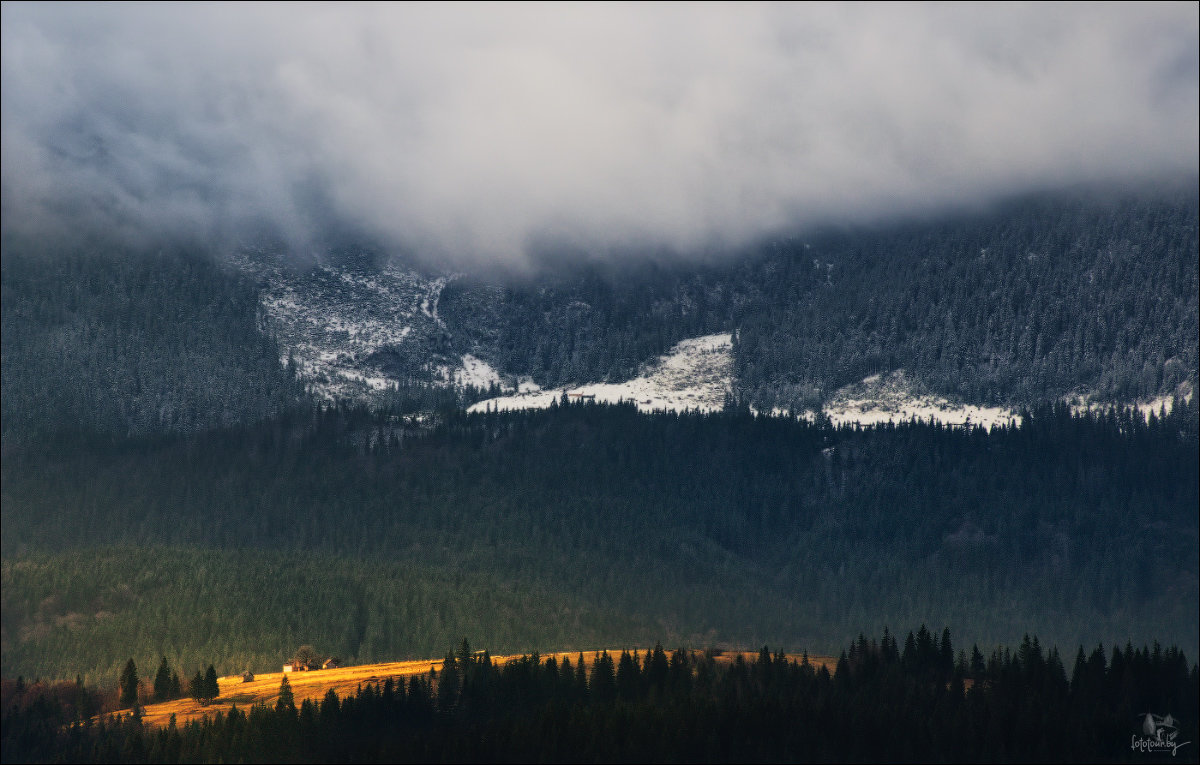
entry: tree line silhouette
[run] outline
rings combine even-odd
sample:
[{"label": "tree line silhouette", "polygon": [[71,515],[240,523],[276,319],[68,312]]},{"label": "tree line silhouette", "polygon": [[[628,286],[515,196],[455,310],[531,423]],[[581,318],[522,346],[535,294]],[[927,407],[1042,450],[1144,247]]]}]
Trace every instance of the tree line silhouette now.
[{"label": "tree line silhouette", "polygon": [[603,652],[560,661],[531,654],[499,666],[487,652],[472,652],[466,640],[428,675],[368,684],[342,699],[330,689],[320,701],[306,699],[297,707],[285,675],[276,703],[217,711],[201,721],[150,729],[135,715],[87,720],[55,696],[30,688],[6,693],[3,732],[4,761],[151,762],[345,762],[844,761],[1145,761],[1134,747],[1147,709],[1170,716],[1180,747],[1173,761],[1195,761],[1197,708],[1198,672],[1176,647],[1080,648],[1073,662],[1027,635],[1018,646],[955,651],[948,629],[936,634],[923,627],[900,642],[885,629],[880,640],[861,636],[841,653],[834,668],[762,649],[752,660],[684,650]]}]

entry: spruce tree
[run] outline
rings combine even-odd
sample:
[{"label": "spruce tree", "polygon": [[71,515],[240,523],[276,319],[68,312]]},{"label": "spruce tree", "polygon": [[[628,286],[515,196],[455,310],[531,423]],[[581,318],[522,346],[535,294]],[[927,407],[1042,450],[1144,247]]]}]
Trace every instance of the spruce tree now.
[{"label": "spruce tree", "polygon": [[438,708],[443,711],[450,711],[456,706],[461,686],[460,676],[454,654],[448,654],[443,663],[443,669],[437,687]]},{"label": "spruce tree", "polygon": [[156,672],[153,683],[153,692],[155,701],[160,702],[166,701],[172,697],[172,674],[166,656],[163,655],[158,669]]},{"label": "spruce tree", "polygon": [[605,703],[613,700],[616,695],[616,684],[614,666],[611,658],[605,650],[598,658],[594,659],[591,670],[589,690],[590,697],[598,702]]},{"label": "spruce tree", "polygon": [[214,665],[210,664],[207,669],[204,679],[204,685],[206,697],[210,700],[217,699],[220,695],[220,689]]},{"label": "spruce tree", "polygon": [[136,707],[138,700],[138,679],[136,667],[134,660],[130,658],[122,671],[119,682],[120,688],[120,703],[122,708],[131,708]]},{"label": "spruce tree", "polygon": [[204,676],[199,669],[189,684],[189,696],[202,704],[206,703],[205,697],[206,687]]},{"label": "spruce tree", "polygon": [[641,675],[637,660],[627,651],[623,650],[617,664],[615,681],[618,695],[623,699],[630,701],[634,700],[639,694],[641,682]]},{"label": "spruce tree", "polygon": [[295,712],[294,696],[288,679],[285,674],[281,682],[279,694],[276,704],[276,710],[280,712],[290,710]]}]

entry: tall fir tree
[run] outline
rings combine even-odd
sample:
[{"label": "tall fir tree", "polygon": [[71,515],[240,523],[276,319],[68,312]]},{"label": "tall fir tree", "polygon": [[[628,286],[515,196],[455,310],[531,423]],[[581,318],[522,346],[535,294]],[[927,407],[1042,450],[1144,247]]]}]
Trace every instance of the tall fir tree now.
[{"label": "tall fir tree", "polygon": [[153,692],[155,701],[162,702],[172,698],[172,673],[167,658],[163,654],[159,667],[155,674],[153,684]]},{"label": "tall fir tree", "polygon": [[202,704],[207,704],[206,689],[207,691],[204,675],[199,669],[189,683],[189,696]]},{"label": "tall fir tree", "polygon": [[295,712],[294,695],[288,679],[285,674],[281,682],[279,694],[276,704],[276,711],[288,711]]},{"label": "tall fir tree", "polygon": [[133,708],[137,706],[138,698],[138,686],[139,682],[135,663],[132,657],[130,658],[124,668],[120,676],[119,682],[120,688],[120,703],[122,708]]},{"label": "tall fir tree", "polygon": [[210,700],[218,698],[220,693],[218,680],[214,665],[210,664],[205,672],[204,683],[205,695]]}]

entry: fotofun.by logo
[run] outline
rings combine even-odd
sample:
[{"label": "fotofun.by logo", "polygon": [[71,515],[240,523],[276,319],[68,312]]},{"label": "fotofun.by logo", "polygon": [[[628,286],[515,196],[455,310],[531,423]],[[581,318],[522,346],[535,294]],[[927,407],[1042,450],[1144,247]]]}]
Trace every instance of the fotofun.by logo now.
[{"label": "fotofun.by logo", "polygon": [[1177,743],[1178,729],[1176,722],[1170,714],[1161,716],[1146,712],[1142,721],[1142,731],[1143,735],[1133,734],[1131,738],[1131,750],[1149,753],[1165,752],[1169,751],[1173,757],[1180,748],[1187,745],[1190,741]]}]

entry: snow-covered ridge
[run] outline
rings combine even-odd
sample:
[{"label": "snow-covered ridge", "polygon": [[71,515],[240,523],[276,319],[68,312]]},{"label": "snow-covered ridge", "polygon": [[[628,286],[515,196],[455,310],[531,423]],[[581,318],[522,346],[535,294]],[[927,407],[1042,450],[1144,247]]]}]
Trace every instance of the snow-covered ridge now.
[{"label": "snow-covered ridge", "polygon": [[549,407],[565,393],[570,400],[587,400],[606,403],[632,402],[642,411],[673,411],[696,410],[708,412],[722,410],[732,379],[732,347],[730,334],[717,334],[685,340],[677,344],[667,353],[644,367],[640,376],[622,383],[589,383],[561,389],[543,390],[528,382],[522,382],[519,393],[490,399],[473,404],[468,411],[500,411]]}]

